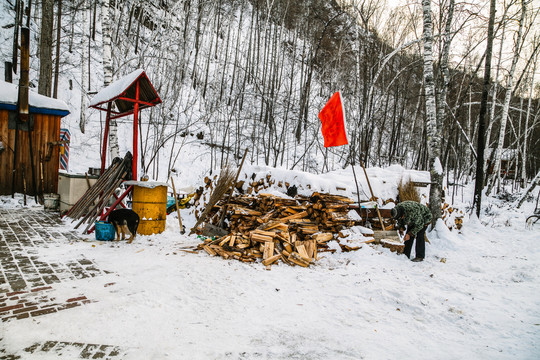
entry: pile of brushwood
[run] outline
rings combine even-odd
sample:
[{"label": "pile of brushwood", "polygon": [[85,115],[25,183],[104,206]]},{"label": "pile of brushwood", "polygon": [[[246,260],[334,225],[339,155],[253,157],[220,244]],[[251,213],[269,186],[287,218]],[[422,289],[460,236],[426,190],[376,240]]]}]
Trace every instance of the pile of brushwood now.
[{"label": "pile of brushwood", "polygon": [[344,251],[358,250],[362,246],[352,246],[341,244],[338,240],[347,236],[341,232],[346,228],[360,224],[348,216],[349,206],[354,201],[342,196],[314,192],[310,197],[298,195],[294,198],[284,198],[268,194],[260,193],[255,196],[247,195],[234,196],[226,200],[221,200],[213,206],[206,219],[207,223],[216,225],[221,223],[229,235],[213,238],[207,238],[196,248],[214,256],[220,256],[225,259],[236,259],[243,262],[252,262],[261,261],[269,270],[271,265],[280,262],[290,265],[309,267],[318,257],[318,253],[328,251],[335,252],[326,243],[331,240],[336,240]]}]

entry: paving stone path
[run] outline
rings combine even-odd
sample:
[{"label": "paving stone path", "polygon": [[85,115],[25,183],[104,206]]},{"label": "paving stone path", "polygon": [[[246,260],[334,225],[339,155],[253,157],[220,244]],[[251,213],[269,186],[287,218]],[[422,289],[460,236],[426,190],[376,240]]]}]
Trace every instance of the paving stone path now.
[{"label": "paving stone path", "polygon": [[[15,209],[0,209],[0,326],[9,326],[10,322],[32,317],[43,316],[94,302],[90,294],[75,294],[67,298],[55,298],[53,289],[56,284],[103,275],[109,273],[101,269],[92,261],[79,254],[69,261],[48,261],[40,259],[38,249],[64,244],[81,239],[76,231],[57,231],[61,222],[58,213],[44,211],[40,209],[19,208]],[[36,343],[22,350],[29,354],[47,353],[60,356],[67,354],[74,359],[121,359],[125,351],[114,345],[74,343],[51,340],[44,343]],[[0,336],[0,359],[18,359],[21,357],[4,352],[3,339]]]}]

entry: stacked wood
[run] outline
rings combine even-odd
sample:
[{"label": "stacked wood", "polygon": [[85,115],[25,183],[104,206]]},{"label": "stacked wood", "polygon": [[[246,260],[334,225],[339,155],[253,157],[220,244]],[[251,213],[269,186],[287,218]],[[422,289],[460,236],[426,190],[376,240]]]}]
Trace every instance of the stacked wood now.
[{"label": "stacked wood", "polygon": [[75,228],[85,223],[89,224],[83,232],[84,234],[88,229],[101,214],[104,208],[108,206],[109,202],[115,195],[115,191],[125,179],[131,178],[132,164],[132,156],[129,151],[124,158],[115,158],[109,168],[104,171],[94,185],[88,189],[85,193],[69,211],[64,215],[75,220],[80,219]]},{"label": "stacked wood", "polygon": [[[351,246],[339,244],[339,234],[343,229],[359,224],[348,217],[349,206],[353,201],[345,197],[328,194],[314,193],[309,197],[298,196],[294,199],[284,198],[269,194],[262,193],[257,196],[243,195],[231,197],[225,216],[229,234],[215,239],[207,239],[196,247],[213,256],[220,256],[225,259],[234,259],[245,262],[255,262],[259,260],[269,269],[271,265],[281,262],[308,268],[317,259],[320,252],[333,251],[327,244],[330,240],[336,240],[344,251],[358,250],[360,246]],[[223,205],[220,201],[208,216],[211,222],[220,218]]]}]

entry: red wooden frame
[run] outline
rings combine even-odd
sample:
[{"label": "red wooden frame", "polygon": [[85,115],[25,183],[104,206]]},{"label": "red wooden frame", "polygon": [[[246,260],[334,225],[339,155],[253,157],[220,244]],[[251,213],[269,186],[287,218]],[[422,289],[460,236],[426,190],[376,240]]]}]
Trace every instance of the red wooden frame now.
[{"label": "red wooden frame", "polygon": [[[105,169],[106,159],[107,155],[108,139],[110,128],[110,121],[119,118],[133,114],[133,149],[132,153],[133,157],[132,168],[132,179],[137,181],[138,147],[138,133],[139,111],[145,108],[154,106],[162,102],[159,96],[146,75],[144,71],[137,77],[137,79],[124,89],[122,93],[109,100],[103,101],[90,107],[103,111],[106,111],[106,117],[101,156],[101,173],[103,173]],[[146,78],[155,96],[151,103],[140,99],[141,78]],[[134,108],[124,112],[120,112],[112,110],[112,103],[117,100],[127,101],[134,103]],[[133,86],[135,86],[135,98],[126,97],[127,90]],[[106,109],[102,106],[107,104]]]}]

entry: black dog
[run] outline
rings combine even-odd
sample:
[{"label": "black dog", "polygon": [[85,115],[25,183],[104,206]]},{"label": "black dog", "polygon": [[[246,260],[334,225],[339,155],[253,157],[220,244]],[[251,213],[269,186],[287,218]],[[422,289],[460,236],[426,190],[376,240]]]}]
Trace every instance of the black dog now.
[{"label": "black dog", "polygon": [[135,238],[140,219],[137,213],[130,209],[116,209],[109,214],[108,221],[114,226],[116,233],[116,241],[120,240],[120,231],[122,234],[122,240],[125,240],[126,229],[132,236],[128,239],[128,243],[131,243]]}]

